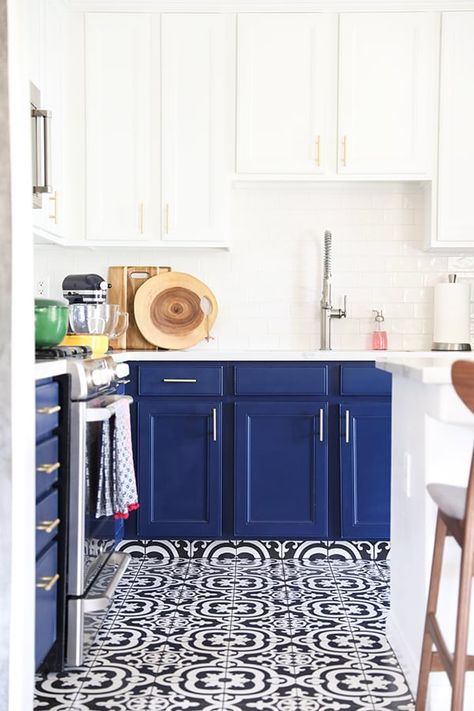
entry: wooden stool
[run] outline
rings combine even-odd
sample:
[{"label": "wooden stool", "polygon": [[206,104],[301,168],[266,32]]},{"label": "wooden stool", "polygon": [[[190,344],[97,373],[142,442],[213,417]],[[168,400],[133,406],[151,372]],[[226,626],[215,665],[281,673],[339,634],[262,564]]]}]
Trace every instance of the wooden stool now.
[{"label": "wooden stool", "polygon": [[[438,507],[435,540],[426,614],[416,704],[416,711],[425,711],[429,676],[430,671],[446,671],[452,687],[451,711],[462,711],[464,698],[465,676],[466,671],[474,671],[474,655],[467,655],[467,648],[472,580],[474,573],[474,453],[472,455],[468,488],[439,484],[431,484],[426,488]],[[436,617],[443,555],[446,536],[453,536],[460,546],[462,554],[461,561],[454,654],[450,653],[443,637]],[[468,408],[474,413],[474,362],[458,361],[452,365],[452,381],[457,394]],[[437,650],[433,652],[433,644]]]}]

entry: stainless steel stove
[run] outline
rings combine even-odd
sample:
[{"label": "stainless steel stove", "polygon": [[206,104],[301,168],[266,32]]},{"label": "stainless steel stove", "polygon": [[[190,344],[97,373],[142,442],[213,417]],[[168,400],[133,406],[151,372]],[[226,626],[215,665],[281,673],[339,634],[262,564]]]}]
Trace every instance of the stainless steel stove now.
[{"label": "stainless steel stove", "polygon": [[82,665],[87,629],[86,621],[93,622],[94,615],[106,609],[129,562],[129,555],[116,551],[116,546],[123,537],[123,520],[117,520],[113,517],[96,517],[96,496],[99,473],[99,456],[102,422],[111,416],[106,406],[118,398],[129,396],[117,394],[117,390],[129,375],[129,366],[124,363],[117,364],[109,355],[101,358],[87,359],[67,359],[67,370],[70,376],[70,458],[69,509],[66,599],[67,619],[65,666],[76,667]]}]

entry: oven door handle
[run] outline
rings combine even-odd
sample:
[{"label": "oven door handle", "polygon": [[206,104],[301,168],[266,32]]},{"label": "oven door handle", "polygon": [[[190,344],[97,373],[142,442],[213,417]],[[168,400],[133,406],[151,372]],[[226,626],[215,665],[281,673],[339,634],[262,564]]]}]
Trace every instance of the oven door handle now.
[{"label": "oven door handle", "polygon": [[83,599],[83,609],[85,613],[91,613],[103,611],[107,608],[112,598],[116,588],[127,568],[131,558],[130,554],[119,552],[113,552],[105,565],[118,564],[118,567],[113,577],[109,583],[105,591],[102,595],[91,595]]},{"label": "oven door handle", "polygon": [[119,396],[111,396],[104,401],[100,407],[91,407],[86,409],[86,422],[99,422],[107,420],[111,418],[114,412],[107,405],[107,399],[109,404],[111,404],[121,399],[131,403],[133,402],[133,397],[126,395],[121,395]]}]

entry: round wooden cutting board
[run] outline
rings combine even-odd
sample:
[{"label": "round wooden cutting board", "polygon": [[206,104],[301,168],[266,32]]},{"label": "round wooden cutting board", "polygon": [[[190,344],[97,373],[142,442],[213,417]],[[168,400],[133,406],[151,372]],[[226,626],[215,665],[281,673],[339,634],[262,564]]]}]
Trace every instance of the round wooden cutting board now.
[{"label": "round wooden cutting board", "polygon": [[[136,292],[134,303],[134,312],[136,324],[145,339],[156,346],[168,349],[182,349],[191,347],[210,335],[210,331],[217,317],[217,302],[213,293],[204,283],[189,274],[176,272],[166,272],[150,278],[143,283]],[[207,316],[206,305],[209,313]]]}]

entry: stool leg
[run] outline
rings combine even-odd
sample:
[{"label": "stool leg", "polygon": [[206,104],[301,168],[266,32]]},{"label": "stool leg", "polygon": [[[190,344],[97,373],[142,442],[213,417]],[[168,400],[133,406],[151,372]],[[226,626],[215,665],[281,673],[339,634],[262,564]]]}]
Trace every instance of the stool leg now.
[{"label": "stool leg", "polygon": [[427,696],[429,674],[431,669],[433,641],[428,629],[428,615],[436,613],[438,600],[443,556],[447,528],[438,511],[430,580],[423,638],[421,659],[419,672],[415,711],[425,711]]},{"label": "stool leg", "polygon": [[465,682],[466,662],[468,635],[473,569],[473,561],[474,547],[473,536],[465,533],[462,553],[458,600],[455,647],[453,663],[453,689],[451,711],[462,711],[463,707]]}]

